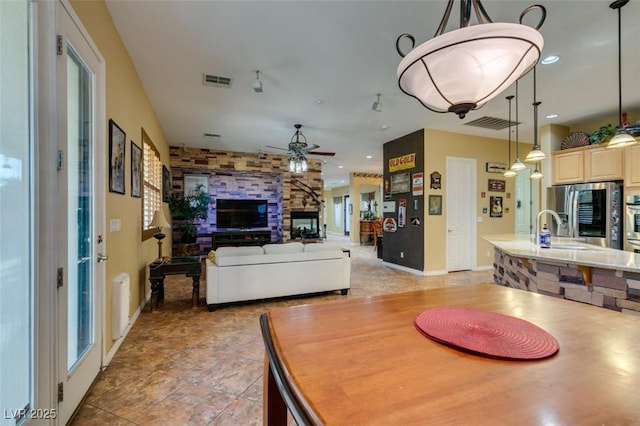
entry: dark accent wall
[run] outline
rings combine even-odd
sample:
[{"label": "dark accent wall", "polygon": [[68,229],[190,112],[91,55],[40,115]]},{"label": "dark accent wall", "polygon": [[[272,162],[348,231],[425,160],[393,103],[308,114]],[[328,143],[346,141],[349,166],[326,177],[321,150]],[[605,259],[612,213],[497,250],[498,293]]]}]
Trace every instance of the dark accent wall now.
[{"label": "dark accent wall", "polygon": [[[395,201],[395,212],[383,212],[383,218],[394,218],[398,221],[399,200],[403,199],[407,200],[405,226],[397,228],[396,232],[383,232],[383,260],[413,269],[424,271],[424,195],[413,195],[412,186],[412,180],[414,173],[423,172],[423,194],[427,191],[428,179],[424,170],[424,129],[415,132],[383,144],[383,177],[385,184],[383,188],[383,202],[390,201]],[[398,193],[391,193],[387,189],[387,182],[391,183],[392,175],[408,172],[410,175],[409,188],[408,192]],[[388,160],[413,153],[415,154],[415,167],[390,173]],[[411,218],[417,219],[421,225],[417,226],[411,223]]]}]

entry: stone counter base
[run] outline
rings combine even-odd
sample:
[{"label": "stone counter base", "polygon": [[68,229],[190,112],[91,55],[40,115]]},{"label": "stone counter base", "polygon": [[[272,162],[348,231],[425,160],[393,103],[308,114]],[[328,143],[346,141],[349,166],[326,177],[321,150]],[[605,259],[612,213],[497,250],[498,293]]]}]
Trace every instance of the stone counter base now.
[{"label": "stone counter base", "polygon": [[494,282],[499,285],[543,294],[589,304],[621,312],[634,314],[640,316],[640,273],[627,272],[588,266],[537,260],[533,259],[515,257],[495,248],[494,271]]}]

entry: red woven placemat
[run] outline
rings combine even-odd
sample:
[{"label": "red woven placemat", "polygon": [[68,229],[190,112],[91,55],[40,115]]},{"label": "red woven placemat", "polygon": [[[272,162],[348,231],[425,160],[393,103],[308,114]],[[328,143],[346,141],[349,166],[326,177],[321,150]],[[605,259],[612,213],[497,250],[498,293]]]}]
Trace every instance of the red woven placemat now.
[{"label": "red woven placemat", "polygon": [[479,354],[492,357],[514,359],[541,359],[555,354],[560,349],[557,340],[547,332],[539,327],[525,320],[497,313],[462,307],[439,307],[422,312],[415,317],[414,323],[418,331],[432,339],[454,347],[461,348]]}]

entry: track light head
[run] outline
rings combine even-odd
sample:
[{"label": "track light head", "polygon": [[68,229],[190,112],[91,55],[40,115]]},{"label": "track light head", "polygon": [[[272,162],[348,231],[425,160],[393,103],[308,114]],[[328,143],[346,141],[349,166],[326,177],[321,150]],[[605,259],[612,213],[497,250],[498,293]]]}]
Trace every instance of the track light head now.
[{"label": "track light head", "polygon": [[373,102],[372,109],[373,111],[382,112],[383,105],[380,101],[380,97],[381,95],[382,94],[378,93],[375,95],[377,96],[377,100]]},{"label": "track light head", "polygon": [[263,91],[262,83],[261,82],[259,78],[259,70],[257,70],[256,73],[256,80],[253,85],[253,90],[257,93],[262,93]]}]

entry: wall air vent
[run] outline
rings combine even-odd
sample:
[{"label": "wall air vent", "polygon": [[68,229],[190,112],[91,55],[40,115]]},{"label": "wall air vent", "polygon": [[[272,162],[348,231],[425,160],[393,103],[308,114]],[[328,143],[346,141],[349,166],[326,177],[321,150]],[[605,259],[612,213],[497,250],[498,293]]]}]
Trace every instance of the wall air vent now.
[{"label": "wall air vent", "polygon": [[204,137],[216,138],[220,138],[221,136],[220,134],[210,133],[204,133]]},{"label": "wall air vent", "polygon": [[[467,125],[484,128],[488,129],[499,130],[505,129],[509,127],[509,121],[499,118],[485,116],[463,124]],[[522,124],[512,121],[510,126],[514,126],[517,124]]]},{"label": "wall air vent", "polygon": [[218,87],[230,88],[232,80],[231,78],[219,76],[204,74],[203,80],[203,84],[206,85]]}]

